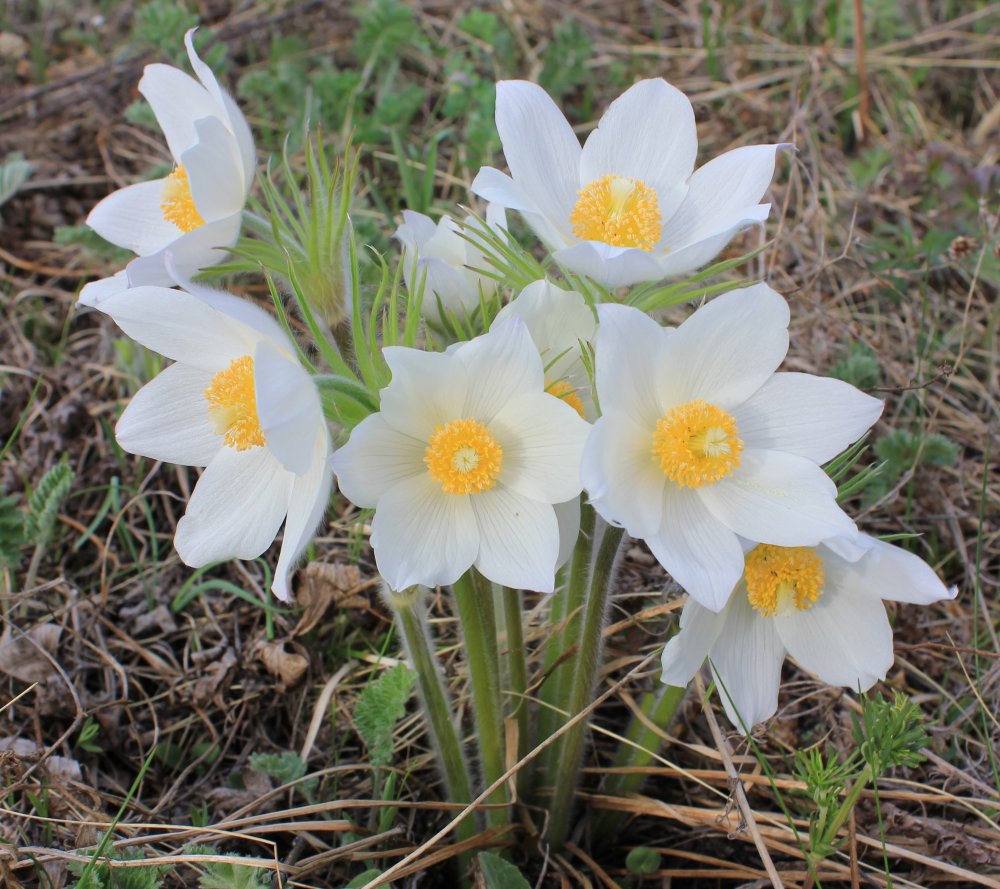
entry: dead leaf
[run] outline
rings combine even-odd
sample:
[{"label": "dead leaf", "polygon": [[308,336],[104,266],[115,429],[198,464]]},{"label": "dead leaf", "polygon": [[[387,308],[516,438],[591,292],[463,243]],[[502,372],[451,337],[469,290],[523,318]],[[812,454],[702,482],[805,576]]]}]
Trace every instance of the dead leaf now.
[{"label": "dead leaf", "polygon": [[221,657],[204,668],[204,672],[195,683],[192,692],[194,700],[201,703],[208,702],[214,695],[232,668],[236,663],[237,659],[232,649],[227,649]]},{"label": "dead leaf", "polygon": [[287,651],[285,642],[269,642],[261,641],[255,646],[254,653],[258,659],[262,661],[269,672],[278,678],[284,687],[293,687],[301,681],[309,666],[308,658],[298,653]]},{"label": "dead leaf", "polygon": [[[299,572],[300,581],[298,586],[296,601],[306,609],[293,632],[293,636],[303,635],[313,628],[333,605],[340,607],[358,607],[358,603],[352,601],[351,594],[361,586],[362,582],[361,574],[357,566],[352,565],[312,562]],[[361,601],[361,606],[366,605],[367,601]]]},{"label": "dead leaf", "polygon": [[54,658],[57,651],[62,628],[54,623],[45,623],[23,632],[19,631],[15,634],[11,626],[6,627],[0,639],[0,670],[26,683],[41,682],[57,672],[52,661],[45,656],[45,651]]}]

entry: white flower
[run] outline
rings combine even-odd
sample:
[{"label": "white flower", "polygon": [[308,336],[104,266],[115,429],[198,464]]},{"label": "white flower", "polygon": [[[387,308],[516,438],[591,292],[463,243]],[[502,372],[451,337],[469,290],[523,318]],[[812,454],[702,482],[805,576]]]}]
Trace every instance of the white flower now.
[{"label": "white flower", "polygon": [[[460,235],[463,229],[475,224],[475,218],[469,214],[460,225],[444,214],[436,225],[428,216],[414,211],[403,210],[404,221],[394,234],[403,247],[403,273],[407,288],[411,293],[424,275],[424,286],[421,314],[434,324],[442,321],[441,308],[463,320],[479,306],[481,298],[491,296],[496,288],[496,280],[471,270],[487,267],[482,251]],[[506,225],[503,208],[492,204],[487,207],[486,222],[490,227],[501,231]]]},{"label": "white flower", "polygon": [[97,308],[104,297],[131,286],[174,284],[165,264],[168,250],[181,277],[190,277],[201,269],[221,262],[239,235],[242,211],[255,174],[255,150],[249,126],[232,98],[221,88],[210,68],[198,58],[192,42],[193,30],[184,36],[189,58],[198,80],[171,66],[155,64],[146,67],[138,88],[150,105],[164,133],[176,167],[167,177],[130,185],[107,196],[90,212],[86,223],[108,241],[139,254],[122,273],[89,284],[82,290],[79,303]]},{"label": "white flower", "polygon": [[725,609],[719,615],[690,600],[682,611],[680,632],[668,642],[663,653],[663,682],[683,688],[708,656],[728,716],[736,726],[749,728],[776,712],[782,663],[787,653],[805,670],[827,683],[865,691],[885,676],[893,661],[892,631],[881,599],[923,605],[957,596],[957,588],[947,589],[923,560],[905,550],[864,535],[857,537],[864,554],[852,561],[835,551],[838,542],[832,540],[815,548],[788,548],[759,545],[747,554],[745,571]]},{"label": "white flower", "polygon": [[472,184],[472,191],[489,201],[520,211],[560,264],[612,288],[682,275],[708,263],[742,228],[765,221],[771,205],[759,203],[773,176],[776,145],[754,145],[731,150],[693,172],[698,142],[693,111],[687,96],[660,78],[637,82],[611,104],[581,150],[577,137],[552,99],[537,85],[522,81],[503,81],[497,84],[496,122],[511,176],[483,167]]},{"label": "white flower", "polygon": [[342,492],[360,507],[375,507],[371,540],[379,570],[390,586],[397,591],[418,583],[430,586],[454,583],[473,564],[486,577],[510,587],[552,592],[560,539],[554,504],[564,503],[580,493],[579,462],[589,426],[570,406],[544,392],[542,363],[523,322],[515,319],[444,354],[399,347],[383,350],[392,373],[391,384],[381,392],[381,411],[366,418],[332,460]]},{"label": "white flower", "polygon": [[518,296],[500,311],[493,322],[494,326],[516,316],[523,320],[542,359],[545,370],[546,391],[563,399],[586,418],[593,417],[594,409],[590,383],[581,354],[581,343],[586,345],[594,339],[597,331],[597,320],[593,310],[579,293],[562,289],[544,280],[538,280],[525,287]]},{"label": "white flower", "polygon": [[836,504],[836,487],[820,467],[866,431],[879,416],[883,403],[838,380],[799,373],[774,373],[787,352],[789,311],[784,299],[765,284],[722,294],[696,311],[678,329],[666,330],[637,309],[616,305],[600,305],[596,353],[596,389],[603,414],[588,439],[582,469],[584,485],[594,505],[607,520],[622,524],[632,536],[644,539],[657,559],[686,590],[705,607],[720,611],[743,570],[743,554],[738,537],[783,546],[812,546],[827,538],[856,535],[856,527]]},{"label": "white flower", "polygon": [[183,465],[205,467],[175,533],[175,547],[185,563],[193,568],[230,558],[255,559],[270,546],[284,520],[284,536],[272,586],[273,593],[286,602],[290,598],[289,573],[311,538],[327,505],[333,476],[329,468],[330,438],[315,385],[296,357],[295,348],[278,323],[262,309],[229,294],[201,289],[200,296],[150,285],[104,297],[101,307],[125,333],[147,347],[175,361],[136,394],[116,424],[118,443],[128,452]]}]

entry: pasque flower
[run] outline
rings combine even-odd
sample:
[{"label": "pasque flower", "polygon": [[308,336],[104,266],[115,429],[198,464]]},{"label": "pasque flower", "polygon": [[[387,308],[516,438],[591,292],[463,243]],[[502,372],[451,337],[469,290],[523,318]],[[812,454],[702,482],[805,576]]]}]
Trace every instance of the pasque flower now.
[{"label": "pasque flower", "polygon": [[[425,318],[437,324],[442,321],[441,310],[455,315],[462,321],[479,306],[481,298],[490,297],[496,289],[496,280],[472,270],[486,265],[482,251],[461,235],[462,230],[475,223],[475,217],[468,215],[461,225],[445,213],[436,224],[427,215],[404,209],[402,223],[393,235],[403,247],[403,274],[408,290],[412,291],[423,277],[424,286],[421,311]],[[506,225],[503,208],[492,204],[487,207],[486,224],[501,231]]]},{"label": "pasque flower", "polygon": [[623,525],[632,536],[644,539],[661,564],[704,607],[720,611],[744,569],[740,537],[780,546],[814,546],[825,538],[856,535],[856,527],[836,503],[836,487],[820,466],[865,432],[879,416],[883,403],[838,380],[799,373],[774,373],[787,352],[789,311],[784,299],[764,283],[719,296],[696,311],[676,329],[666,330],[639,310],[619,305],[601,304],[596,345],[596,387],[603,414],[588,439],[582,466],[584,485],[596,509],[608,520]]},{"label": "pasque flower", "polygon": [[232,98],[222,89],[210,68],[196,56],[190,31],[184,36],[189,58],[198,80],[175,68],[161,64],[147,65],[138,89],[148,101],[165,135],[175,166],[166,177],[127,186],[104,198],[90,213],[86,223],[108,241],[139,254],[122,273],[86,285],[80,296],[81,304],[98,307],[103,297],[131,286],[150,285],[170,286],[174,280],[166,265],[168,251],[181,277],[192,277],[198,270],[221,262],[239,235],[242,211],[255,174],[255,150],[249,126]]},{"label": "pasque flower", "polygon": [[360,507],[375,507],[371,540],[380,573],[393,589],[454,583],[473,564],[484,576],[510,587],[552,592],[559,547],[558,525],[553,505],[568,501],[580,493],[579,462],[589,425],[569,405],[545,392],[543,364],[523,322],[514,318],[484,335],[441,354],[400,347],[383,350],[393,378],[381,394],[381,410],[362,421],[332,459],[342,492]]},{"label": "pasque flower", "polygon": [[682,275],[708,263],[743,227],[764,222],[771,206],[760,202],[772,179],[777,145],[745,146],[726,152],[695,171],[697,136],[692,105],[684,94],[660,78],[637,82],[611,104],[583,147],[553,100],[537,85],[520,80],[497,83],[496,122],[511,176],[489,167],[481,169],[471,189],[485,199],[520,212],[562,265],[612,288]]},{"label": "pasque flower", "polygon": [[882,600],[923,604],[956,597],[956,588],[947,589],[921,558],[898,547],[861,534],[846,550],[833,540],[815,547],[781,547],[762,544],[747,552],[745,570],[723,612],[715,614],[691,599],[682,611],[680,632],[666,644],[662,659],[664,683],[685,687],[708,656],[727,715],[735,725],[748,728],[776,712],[782,663],[788,654],[805,670],[827,683],[863,692],[885,676],[893,661],[892,632]]},{"label": "pasque flower", "polygon": [[278,323],[265,311],[231,294],[199,289],[199,296],[151,285],[103,297],[101,307],[123,331],[143,345],[175,361],[135,395],[117,423],[116,440],[128,452],[178,464],[205,467],[175,533],[175,546],[185,564],[197,568],[218,560],[256,558],[270,546],[284,520],[284,536],[271,590],[282,600],[290,599],[289,571],[313,535],[328,502],[333,477],[329,467],[330,438],[315,385],[296,357],[295,348]]}]

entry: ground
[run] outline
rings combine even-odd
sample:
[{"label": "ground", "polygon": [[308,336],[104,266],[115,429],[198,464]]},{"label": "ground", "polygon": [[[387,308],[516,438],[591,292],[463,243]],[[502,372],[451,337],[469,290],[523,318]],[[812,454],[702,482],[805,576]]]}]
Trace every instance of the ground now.
[{"label": "ground", "polygon": [[[88,210],[110,190],[164,170],[170,158],[135,89],[145,63],[182,61],[183,30],[200,22],[200,46],[248,112],[263,160],[291,129],[295,158],[305,109],[336,148],[350,130],[363,152],[354,219],[359,238],[394,256],[389,236],[403,207],[453,211],[481,163],[500,163],[492,116],[493,81],[509,76],[540,80],[585,133],[610,99],[640,76],[664,76],[691,96],[699,120],[700,161],[742,143],[788,141],[771,193],[773,212],[753,269],[789,298],[794,323],[787,369],[840,376],[886,400],[863,463],[885,463],[877,481],[846,504],[869,534],[914,534],[904,543],[959,589],[956,600],[927,608],[893,607],[897,660],[882,689],[903,691],[920,707],[931,735],[922,764],[895,770],[861,798],[845,847],[818,868],[825,885],[1000,886],[1000,641],[1000,528],[997,204],[1000,132],[1000,9],[982,2],[713,2],[676,4],[507,0],[498,4],[263,2],[48,2],[0,10],[0,300],[0,580],[4,617],[0,654],[0,882],[10,887],[70,885],[105,836],[119,858],[134,856],[163,865],[148,885],[196,885],[210,855],[235,852],[279,867],[288,885],[340,887],[366,869],[396,862],[441,827],[445,818],[415,699],[395,730],[390,782],[375,778],[352,718],[360,692],[399,655],[353,508],[335,498],[292,608],[276,608],[265,591],[274,551],[257,560],[194,573],[179,562],[170,541],[196,472],[133,457],[116,447],[112,426],[131,394],[159,368],[156,359],[126,342],[105,317],[73,309],[82,283],[120,268],[124,257],[81,228]],[[623,804],[599,795],[611,745],[601,732],[587,758],[588,782],[574,844],[546,866],[542,884],[724,886],[811,885],[789,818],[801,829],[810,810],[794,771],[795,749],[850,750],[857,695],[820,684],[788,663],[778,713],[750,746],[691,692],[643,791]],[[677,613],[677,593],[644,548],[634,544],[622,565],[602,690],[657,649]],[[656,681],[652,672],[617,689],[594,716],[602,732],[620,731],[639,694]],[[455,691],[464,687],[449,600],[438,594],[431,610]],[[429,851],[415,860],[396,885],[446,885],[452,872]],[[611,844],[589,835],[593,815],[609,805],[629,812]],[[660,851],[658,863],[642,878],[625,866],[634,846]],[[8,197],[16,151],[32,166],[28,180]],[[540,867],[515,850],[510,854],[534,880]],[[259,279],[233,285],[260,297]],[[749,235],[731,253],[762,243]],[[392,807],[374,805],[375,785]],[[538,624],[528,642],[545,644]]]}]

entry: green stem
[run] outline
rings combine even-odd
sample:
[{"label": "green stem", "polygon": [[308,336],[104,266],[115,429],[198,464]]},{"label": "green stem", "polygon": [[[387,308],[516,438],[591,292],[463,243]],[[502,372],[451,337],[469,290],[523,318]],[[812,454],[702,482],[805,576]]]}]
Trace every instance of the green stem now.
[{"label": "green stem", "polygon": [[[605,795],[621,796],[639,791],[648,776],[643,771],[656,757],[663,744],[662,735],[653,729],[650,725],[666,728],[672,720],[686,692],[686,687],[663,685],[655,692],[647,692],[640,703],[639,709],[645,720],[634,713],[624,736],[625,741],[619,745],[612,767],[614,771],[608,776],[603,789]],[[598,843],[610,841],[623,814],[605,808],[598,813],[593,825],[592,835]]]},{"label": "green stem", "polygon": [[[579,651],[574,667],[567,710],[571,718],[584,710],[591,704],[603,647],[603,630],[609,601],[615,563],[624,537],[624,529],[608,527],[604,532],[593,566],[589,594],[586,601],[581,630]],[[557,852],[562,849],[567,837],[577,781],[589,720],[580,720],[563,737],[557,757],[561,772],[561,780],[555,782],[554,793],[550,804],[547,837],[551,851]]]},{"label": "green stem", "polygon": [[508,669],[510,684],[510,701],[509,706],[518,725],[517,760],[523,759],[527,751],[529,738],[528,703],[526,698],[527,682],[527,661],[523,630],[523,615],[521,594],[519,590],[503,587],[501,591],[505,616]]},{"label": "green stem", "polygon": [[836,838],[837,834],[849,818],[863,791],[874,776],[870,765],[866,765],[855,781],[843,802],[828,825],[823,839],[825,844],[831,847]]},{"label": "green stem", "polygon": [[[466,657],[469,669],[475,715],[476,731],[484,782],[488,786],[498,780],[505,772],[502,733],[502,712],[500,702],[499,668],[494,607],[492,593],[488,585],[471,568],[466,574],[452,585],[464,636]],[[502,785],[488,798],[487,821],[490,827],[509,824],[506,789]]]},{"label": "green stem", "polygon": [[[545,650],[544,671],[549,674],[539,690],[542,703],[538,717],[538,739],[542,741],[553,734],[565,718],[573,673],[574,658],[562,659],[566,652],[579,643],[579,630],[593,550],[596,513],[593,507],[586,503],[581,503],[580,532],[569,565],[568,579],[565,591],[557,593],[553,600],[550,620],[554,627],[564,622],[562,629],[557,629]],[[554,744],[545,750],[538,761],[536,783],[540,786],[553,785],[559,772],[558,763],[559,744]]]},{"label": "green stem", "polygon": [[[419,693],[434,748],[444,779],[448,802],[468,804],[472,799],[470,775],[440,669],[434,655],[422,599],[423,588],[415,587],[401,594],[384,589],[384,597],[392,609],[403,640],[407,656],[415,671]],[[468,818],[457,824],[456,833],[459,840],[468,840],[476,835],[475,820]],[[460,869],[464,874],[469,863],[468,854],[459,861]]]}]

